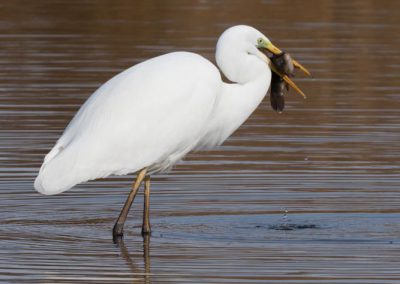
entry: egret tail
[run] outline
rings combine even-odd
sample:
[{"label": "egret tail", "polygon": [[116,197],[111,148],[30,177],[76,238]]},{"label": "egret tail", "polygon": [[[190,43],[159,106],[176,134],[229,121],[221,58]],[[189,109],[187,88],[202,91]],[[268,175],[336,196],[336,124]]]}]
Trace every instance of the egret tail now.
[{"label": "egret tail", "polygon": [[94,172],[89,166],[87,169],[83,170],[79,162],[79,151],[75,151],[74,147],[70,145],[65,148],[57,144],[48,154],[45,158],[44,162],[34,183],[34,186],[37,191],[45,195],[53,195],[61,193],[71,188],[78,183],[84,182],[97,177],[101,177],[100,172]]}]

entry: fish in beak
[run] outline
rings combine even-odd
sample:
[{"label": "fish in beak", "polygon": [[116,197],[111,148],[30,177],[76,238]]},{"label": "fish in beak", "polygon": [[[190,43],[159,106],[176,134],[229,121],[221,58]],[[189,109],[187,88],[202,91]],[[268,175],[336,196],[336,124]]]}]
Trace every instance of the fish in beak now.
[{"label": "fish in beak", "polygon": [[270,98],[271,107],[276,111],[279,113],[282,113],[284,109],[285,105],[284,93],[285,89],[287,86],[286,82],[278,75],[274,73],[272,73],[271,83]]},{"label": "fish in beak", "polygon": [[311,76],[311,73],[302,65],[297,61],[291,58],[289,54],[283,52],[278,48],[270,42],[262,38],[259,38],[257,48],[264,53],[269,52],[274,55],[274,60],[268,60],[267,64],[268,63],[272,71],[280,77],[290,86],[294,89],[305,98],[307,97],[296,84],[289,78],[293,76],[294,67],[303,71],[306,75]]}]

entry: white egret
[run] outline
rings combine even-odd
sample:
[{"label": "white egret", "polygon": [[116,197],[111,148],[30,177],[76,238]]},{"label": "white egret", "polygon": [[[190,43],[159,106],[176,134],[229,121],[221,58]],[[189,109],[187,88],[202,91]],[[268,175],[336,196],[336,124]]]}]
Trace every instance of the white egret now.
[{"label": "white egret", "polygon": [[[216,49],[216,61],[221,71],[232,83],[223,82],[218,68],[202,56],[187,52],[174,52],[153,58],[136,65],[113,77],[92,94],[79,110],[53,148],[46,156],[34,184],[36,190],[45,195],[57,194],[67,190],[79,183],[112,175],[123,175],[137,172],[137,177],[113,230],[114,236],[122,236],[124,223],[132,203],[142,182],[145,181],[145,204],[142,233],[146,234],[150,233],[149,211],[150,175],[167,171],[190,151],[222,144],[250,115],[257,107],[267,93],[271,80],[271,68],[278,73],[270,63],[269,58],[259,49],[265,49],[274,54],[282,53],[265,35],[250,26],[241,25],[228,28],[219,38]],[[297,90],[301,92],[287,76],[280,74],[284,80]],[[295,66],[307,72],[297,61],[293,61]]]}]

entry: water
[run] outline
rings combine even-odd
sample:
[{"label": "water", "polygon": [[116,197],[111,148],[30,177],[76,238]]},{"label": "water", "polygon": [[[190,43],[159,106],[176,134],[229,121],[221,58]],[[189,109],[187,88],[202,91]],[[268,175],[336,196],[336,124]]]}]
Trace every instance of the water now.
[{"label": "water", "polygon": [[[86,1],[74,2],[60,1],[2,1],[0,9],[0,283],[133,283],[141,282],[310,283],[400,283],[400,189],[400,82],[398,78],[400,65],[398,1],[140,1]],[[78,108],[99,85],[121,70],[150,57],[176,50],[194,51],[212,59],[217,37],[227,26],[245,22],[265,32],[276,45],[289,52],[313,72],[315,80],[299,77],[295,80],[308,96],[307,101],[292,92],[287,96],[287,109],[280,115],[273,113],[267,98],[248,121],[221,147],[213,151],[192,154],[169,174],[157,177],[152,184],[151,208],[152,238],[143,240],[140,235],[143,196],[137,197],[127,223],[125,242],[115,246],[111,239],[111,229],[128,192],[133,176],[111,178],[78,186],[62,195],[45,197],[35,192],[32,183],[43,158]]]}]

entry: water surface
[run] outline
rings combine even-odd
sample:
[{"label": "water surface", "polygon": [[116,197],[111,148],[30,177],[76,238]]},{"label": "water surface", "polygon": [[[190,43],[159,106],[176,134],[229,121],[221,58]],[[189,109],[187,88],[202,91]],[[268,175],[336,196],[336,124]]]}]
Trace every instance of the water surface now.
[{"label": "water surface", "polygon": [[[195,1],[82,1],[78,3],[60,1],[3,1],[0,8],[0,283],[98,283],[177,282],[216,283],[400,283],[400,278],[400,161],[400,96],[399,3],[394,1]],[[111,228],[127,195],[133,176],[111,178],[80,185],[60,196],[41,196],[33,190],[33,182],[43,158],[79,107],[98,86],[123,69],[154,56],[175,50],[187,50],[199,53],[212,60],[218,35],[226,28],[239,23],[247,23],[265,32],[276,45],[288,51],[312,71],[316,79],[295,78],[308,97],[307,101],[292,92],[287,96],[287,108],[282,115],[272,112],[267,98],[245,124],[221,147],[212,151],[191,154],[169,174],[155,178],[152,184],[151,210],[152,238],[143,240],[140,235],[143,196],[138,196],[126,225],[125,242],[115,246],[111,240]]]}]

